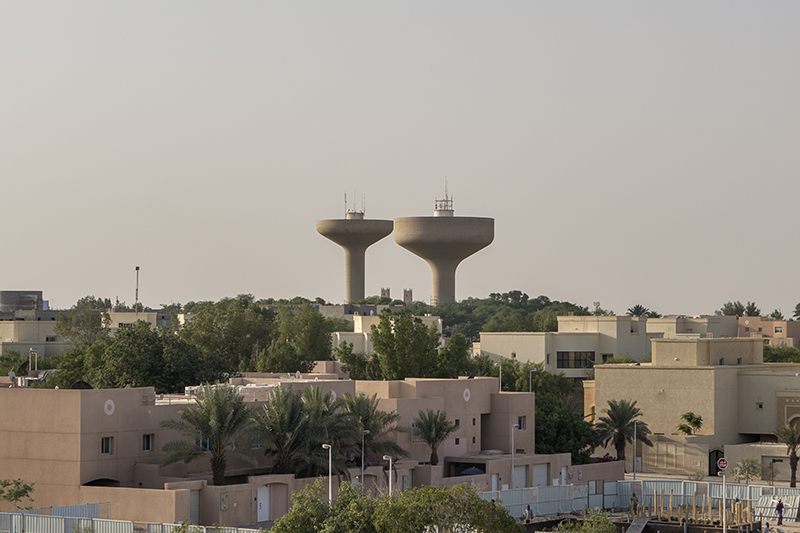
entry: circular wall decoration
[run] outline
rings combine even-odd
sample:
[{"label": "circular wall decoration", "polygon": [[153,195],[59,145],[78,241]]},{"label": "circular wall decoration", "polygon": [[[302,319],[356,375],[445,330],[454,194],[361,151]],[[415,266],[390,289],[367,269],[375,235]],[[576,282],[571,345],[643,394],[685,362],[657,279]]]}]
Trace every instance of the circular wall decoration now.
[{"label": "circular wall decoration", "polygon": [[745,320],[745,323],[746,325],[749,324],[749,320]]},{"label": "circular wall decoration", "polygon": [[471,394],[469,388],[466,388],[463,393],[463,396],[464,400],[468,402],[470,400]]},{"label": "circular wall decoration", "polygon": [[113,414],[115,410],[115,403],[110,399],[105,402],[104,406],[104,410],[105,414],[109,416],[113,415]]}]

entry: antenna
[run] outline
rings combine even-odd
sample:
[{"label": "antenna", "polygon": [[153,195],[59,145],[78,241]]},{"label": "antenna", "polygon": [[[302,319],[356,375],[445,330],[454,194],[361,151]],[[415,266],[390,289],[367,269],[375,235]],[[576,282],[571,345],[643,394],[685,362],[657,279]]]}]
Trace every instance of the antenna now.
[{"label": "antenna", "polygon": [[347,195],[345,190],[344,195],[345,213],[347,213]]},{"label": "antenna", "polygon": [[138,303],[139,281],[139,272],[140,268],[138,265],[135,268],[136,274],[136,278],[135,301],[135,318],[138,322]]}]

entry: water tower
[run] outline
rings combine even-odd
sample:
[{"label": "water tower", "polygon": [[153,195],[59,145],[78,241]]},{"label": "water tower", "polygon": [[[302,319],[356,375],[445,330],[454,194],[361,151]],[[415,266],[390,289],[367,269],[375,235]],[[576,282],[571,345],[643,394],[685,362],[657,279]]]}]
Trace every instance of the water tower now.
[{"label": "water tower", "polygon": [[433,217],[414,217],[398,218],[394,220],[394,236],[396,243],[425,260],[432,269],[433,281],[433,305],[455,301],[455,272],[461,261],[490,244],[494,237],[494,219],[479,217],[455,217],[452,198],[446,195],[444,200],[436,200]]},{"label": "water tower", "polygon": [[392,233],[393,225],[392,220],[372,220],[364,219],[364,211],[346,210],[346,219],[320,220],[316,221],[316,228],[319,233],[342,247],[345,252],[345,304],[365,298],[365,251],[371,245]]}]

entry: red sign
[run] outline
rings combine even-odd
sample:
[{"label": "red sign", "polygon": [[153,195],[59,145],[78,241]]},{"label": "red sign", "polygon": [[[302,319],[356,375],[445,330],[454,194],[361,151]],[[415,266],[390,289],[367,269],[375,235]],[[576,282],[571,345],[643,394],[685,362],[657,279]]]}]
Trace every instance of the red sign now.
[{"label": "red sign", "polygon": [[724,458],[720,458],[717,462],[717,465],[719,469],[724,470],[728,467],[728,463],[727,459],[723,457]]}]

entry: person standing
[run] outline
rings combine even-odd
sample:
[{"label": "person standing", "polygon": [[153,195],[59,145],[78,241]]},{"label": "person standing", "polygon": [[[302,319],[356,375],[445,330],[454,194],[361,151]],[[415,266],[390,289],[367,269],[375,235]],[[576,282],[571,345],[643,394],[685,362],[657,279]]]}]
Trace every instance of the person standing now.
[{"label": "person standing", "polygon": [[777,517],[777,525],[783,525],[783,516],[784,504],[783,504],[781,499],[779,497],[776,507]]},{"label": "person standing", "polygon": [[633,492],[631,496],[630,501],[631,511],[635,519],[636,516],[637,518],[638,512],[638,503],[639,505],[638,499],[635,492]]}]

